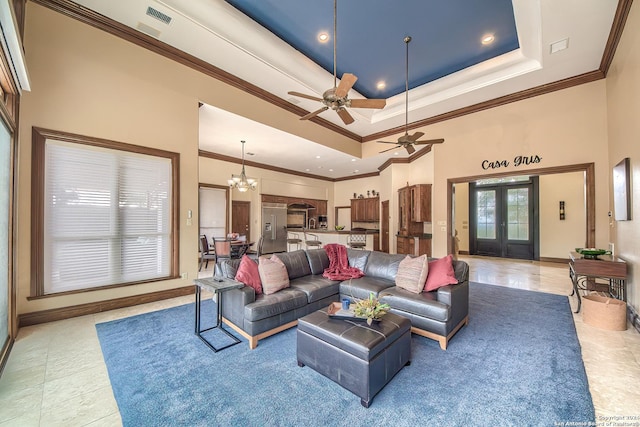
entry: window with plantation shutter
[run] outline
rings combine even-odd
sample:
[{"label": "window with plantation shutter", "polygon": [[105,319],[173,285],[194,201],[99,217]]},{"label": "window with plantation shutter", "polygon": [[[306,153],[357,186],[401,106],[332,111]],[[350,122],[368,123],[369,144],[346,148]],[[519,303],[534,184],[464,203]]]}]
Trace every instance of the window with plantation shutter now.
[{"label": "window with plantation shutter", "polygon": [[37,294],[44,295],[167,278],[172,275],[173,255],[173,175],[175,159],[137,152],[46,138],[40,151],[44,159],[44,173],[42,183],[42,248],[40,260],[42,264],[42,283],[38,285]]}]

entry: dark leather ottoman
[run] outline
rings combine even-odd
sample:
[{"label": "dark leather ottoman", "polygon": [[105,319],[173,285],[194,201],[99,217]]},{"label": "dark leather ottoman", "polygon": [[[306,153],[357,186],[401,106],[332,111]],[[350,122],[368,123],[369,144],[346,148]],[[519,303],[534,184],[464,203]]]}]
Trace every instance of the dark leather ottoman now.
[{"label": "dark leather ottoman", "polygon": [[297,360],[299,366],[308,366],[360,397],[363,407],[369,407],[374,396],[406,365],[410,365],[411,341],[411,323],[408,319],[388,312],[380,322],[375,322],[369,327],[365,321],[355,321],[330,318],[324,308],[299,319],[297,330]]}]

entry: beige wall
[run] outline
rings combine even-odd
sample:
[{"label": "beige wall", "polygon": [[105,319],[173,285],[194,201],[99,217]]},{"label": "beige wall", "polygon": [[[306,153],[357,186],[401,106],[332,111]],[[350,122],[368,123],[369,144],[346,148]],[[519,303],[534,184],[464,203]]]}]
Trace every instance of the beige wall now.
[{"label": "beige wall", "polygon": [[192,272],[191,278],[197,269],[197,226],[185,227],[187,209],[197,210],[197,156],[198,144],[197,125],[198,111],[197,96],[181,91],[174,78],[180,66],[158,56],[30,2],[28,6],[25,40],[25,53],[33,91],[24,94],[21,101],[18,165],[17,218],[17,302],[18,314],[169,289],[191,284],[190,280],[179,279],[135,285],[124,288],[104,290],[27,301],[30,291],[30,242],[31,128],[35,126],[167,150],[180,153],[180,259],[179,272]]},{"label": "beige wall", "polygon": [[[446,255],[448,233],[436,224],[440,221],[448,222],[446,206],[447,188],[447,179],[486,175],[498,172],[519,174],[531,169],[595,162],[596,200],[596,246],[606,247],[608,240],[608,165],[606,111],[606,94],[604,80],[583,85],[495,108],[434,125],[428,128],[426,133],[431,136],[445,137],[446,142],[434,149],[433,242],[434,257]],[[514,156],[528,156],[538,155],[542,161],[532,165],[516,167],[513,162]],[[509,160],[509,166],[491,170],[484,170],[481,163],[485,160]]]},{"label": "beige wall", "polygon": [[[612,221],[611,234],[616,253],[629,263],[628,300],[636,312],[640,311],[640,292],[637,288],[638,282],[637,267],[640,261],[640,199],[637,195],[640,187],[640,40],[640,6],[636,1],[632,6],[625,27],[606,81],[608,114],[609,162],[606,169],[610,187],[612,167],[625,157],[629,157],[631,162],[632,212],[630,221]],[[610,197],[608,201],[609,210],[613,211],[613,201]]]}]

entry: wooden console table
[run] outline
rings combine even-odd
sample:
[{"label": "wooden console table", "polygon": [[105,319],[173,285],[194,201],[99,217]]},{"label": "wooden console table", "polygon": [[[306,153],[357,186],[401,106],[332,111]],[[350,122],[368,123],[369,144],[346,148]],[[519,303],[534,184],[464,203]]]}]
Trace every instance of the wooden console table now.
[{"label": "wooden console table", "polygon": [[580,312],[581,304],[580,290],[596,290],[597,286],[596,279],[605,280],[606,284],[600,284],[607,287],[609,295],[612,297],[627,302],[626,289],[627,265],[625,261],[617,257],[609,255],[599,255],[597,259],[588,259],[584,257],[576,252],[570,252],[569,272],[573,285],[573,293],[570,295],[576,294],[578,303],[576,313]]}]

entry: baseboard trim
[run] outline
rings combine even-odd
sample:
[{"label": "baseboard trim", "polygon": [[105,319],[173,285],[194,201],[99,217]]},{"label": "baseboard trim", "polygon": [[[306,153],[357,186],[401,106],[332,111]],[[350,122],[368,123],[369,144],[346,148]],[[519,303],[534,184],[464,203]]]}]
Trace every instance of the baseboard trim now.
[{"label": "baseboard trim", "polygon": [[66,319],[121,308],[133,306],[177,297],[192,294],[194,293],[194,286],[187,286],[178,288],[154,292],[133,296],[114,299],[66,307],[21,314],[18,317],[18,326],[22,327]]},{"label": "baseboard trim", "polygon": [[540,257],[539,260],[541,262],[559,263],[563,264],[567,264],[569,263],[569,259],[568,258],[564,259],[562,258],[544,257]]},{"label": "baseboard trim", "polygon": [[639,334],[640,332],[640,315],[631,305],[627,304],[627,318],[631,324],[636,330]]}]

